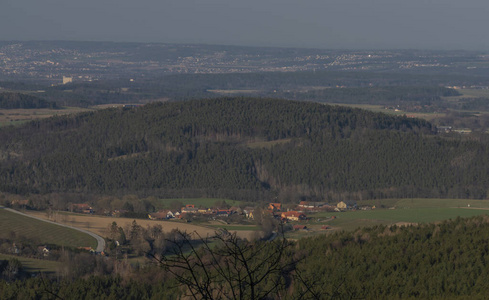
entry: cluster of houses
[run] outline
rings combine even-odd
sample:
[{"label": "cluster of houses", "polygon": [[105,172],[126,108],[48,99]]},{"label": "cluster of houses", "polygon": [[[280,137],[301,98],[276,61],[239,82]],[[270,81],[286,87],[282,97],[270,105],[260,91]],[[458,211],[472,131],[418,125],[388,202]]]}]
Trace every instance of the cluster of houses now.
[{"label": "cluster of houses", "polygon": [[355,201],[348,200],[344,201],[340,201],[337,205],[331,205],[327,203],[321,202],[316,202],[302,201],[297,205],[297,210],[301,211],[310,212],[322,212],[326,211],[333,212],[338,212],[348,210],[353,210],[360,209]]},{"label": "cluster of houses", "polygon": [[75,212],[89,214],[95,213],[92,207],[87,203],[83,203],[79,204],[71,204],[70,206],[70,210],[71,212]]},{"label": "cluster of houses", "polygon": [[270,213],[274,218],[279,219],[283,222],[293,221],[306,220],[307,220],[307,216],[302,212],[294,210],[283,211],[282,208],[282,204],[280,203],[269,203],[268,208],[268,213]]},{"label": "cluster of houses", "polygon": [[198,208],[193,204],[187,204],[179,210],[172,210],[168,209],[160,210],[156,212],[148,214],[149,219],[153,220],[172,219],[186,219],[192,216],[198,215],[202,215],[212,217],[228,217],[235,214],[244,215],[249,218],[253,218],[252,215],[254,209],[249,207],[242,209],[238,207],[232,207],[228,209],[223,209],[217,208],[213,209],[200,207]]},{"label": "cluster of houses", "polygon": [[[267,214],[284,222],[307,220],[306,214],[329,211],[330,212],[339,212],[347,210],[354,210],[361,209],[363,210],[375,208],[376,207],[359,207],[355,201],[341,201],[337,204],[333,205],[323,202],[301,201],[298,205],[292,208],[289,204],[287,209],[284,209],[282,203],[269,203],[267,207],[260,210],[260,213]],[[249,219],[254,219],[256,211],[255,207],[247,207],[241,208],[235,206],[227,209],[215,208],[197,207],[193,204],[188,204],[180,209],[175,210],[169,209],[164,209],[148,214],[148,218],[152,220],[181,219],[188,219],[194,216],[223,217],[228,217],[234,215],[242,216]],[[71,204],[70,211],[75,212],[89,214],[95,213],[93,209],[88,203],[83,203],[79,204]],[[115,210],[110,214],[115,217],[120,216],[123,210]]]},{"label": "cluster of houses", "polygon": [[[249,219],[255,219],[256,209],[253,207],[244,207],[246,208],[233,207],[226,209],[197,208],[192,204],[188,204],[184,207],[182,207],[180,211],[166,209],[153,213],[148,214],[149,219],[155,220],[170,219],[176,218],[177,219],[186,219],[195,215],[202,215],[216,217],[228,217],[235,214],[240,215]],[[294,210],[282,211],[282,203],[269,203],[268,207],[260,212],[264,214],[268,214],[277,219],[280,219],[284,222],[306,220],[307,218],[306,213]]]}]

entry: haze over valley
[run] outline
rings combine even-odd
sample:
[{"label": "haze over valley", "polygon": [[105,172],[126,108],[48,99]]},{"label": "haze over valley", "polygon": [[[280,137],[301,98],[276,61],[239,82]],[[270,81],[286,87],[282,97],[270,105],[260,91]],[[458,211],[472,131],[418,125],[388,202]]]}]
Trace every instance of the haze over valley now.
[{"label": "haze over valley", "polygon": [[487,298],[489,247],[489,92],[488,3],[480,1],[414,1],[403,3],[388,1],[307,1],[299,4],[292,1],[126,1],[42,1],[24,0],[5,3],[0,11],[0,299],[483,299]]}]

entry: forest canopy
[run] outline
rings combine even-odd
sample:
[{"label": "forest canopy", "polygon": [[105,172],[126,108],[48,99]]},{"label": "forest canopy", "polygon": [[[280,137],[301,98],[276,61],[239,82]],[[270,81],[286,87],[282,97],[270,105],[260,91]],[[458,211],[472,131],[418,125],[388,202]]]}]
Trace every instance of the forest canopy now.
[{"label": "forest canopy", "polygon": [[0,94],[0,108],[7,109],[23,109],[46,108],[58,108],[55,102],[48,101],[41,98],[26,94],[18,93],[4,92]]},{"label": "forest canopy", "polygon": [[432,124],[423,120],[308,102],[301,102],[273,99],[241,98],[219,98],[213,99],[166,103],[153,103],[141,107],[117,108],[32,122],[20,127],[2,128],[0,132],[0,148],[1,170],[0,191],[19,193],[84,192],[103,194],[124,193],[130,192],[145,195],[232,197],[236,199],[257,200],[269,197],[279,197],[286,201],[296,200],[302,197],[315,197],[328,200],[346,197],[361,199],[388,197],[428,197],[485,198],[489,189],[488,175],[489,155],[486,142],[438,137]]}]

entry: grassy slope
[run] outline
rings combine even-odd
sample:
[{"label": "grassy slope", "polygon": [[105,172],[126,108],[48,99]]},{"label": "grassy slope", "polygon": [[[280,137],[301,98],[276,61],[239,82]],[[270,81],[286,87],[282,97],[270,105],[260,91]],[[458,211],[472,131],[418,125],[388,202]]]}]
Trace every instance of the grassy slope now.
[{"label": "grassy slope", "polygon": [[0,237],[5,238],[9,238],[14,231],[16,238],[24,237],[38,244],[53,244],[72,247],[85,247],[89,246],[93,248],[97,247],[97,241],[92,237],[84,233],[71,229],[48,223],[20,215],[0,209]]},{"label": "grassy slope", "polygon": [[24,269],[29,272],[34,273],[39,272],[48,273],[52,273],[56,272],[61,263],[53,261],[37,259],[11,255],[0,254],[0,260],[5,260],[16,259],[20,261]]}]

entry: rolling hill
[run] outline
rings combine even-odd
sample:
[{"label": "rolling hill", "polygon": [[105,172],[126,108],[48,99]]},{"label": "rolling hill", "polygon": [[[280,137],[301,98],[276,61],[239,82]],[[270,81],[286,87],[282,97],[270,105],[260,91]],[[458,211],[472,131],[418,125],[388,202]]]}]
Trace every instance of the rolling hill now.
[{"label": "rolling hill", "polygon": [[101,194],[130,193],[183,197],[227,197],[235,199],[254,200],[278,197],[283,201],[311,198],[319,199],[346,198],[365,199],[391,197],[424,197],[485,198],[489,189],[489,153],[485,142],[459,138],[444,138],[436,135],[431,124],[423,120],[392,116],[350,108],[313,103],[271,99],[241,98],[220,98],[167,103],[154,103],[139,107],[110,109],[31,122],[21,127],[0,129],[0,191],[16,193],[38,193],[77,192]]}]

